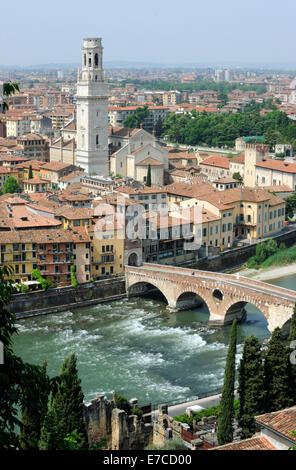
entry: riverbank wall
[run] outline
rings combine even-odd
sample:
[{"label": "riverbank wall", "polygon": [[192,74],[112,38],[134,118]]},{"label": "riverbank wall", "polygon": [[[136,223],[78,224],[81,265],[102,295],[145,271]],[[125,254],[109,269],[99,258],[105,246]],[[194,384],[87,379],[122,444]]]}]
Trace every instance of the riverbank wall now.
[{"label": "riverbank wall", "polygon": [[72,309],[114,300],[117,300],[126,296],[125,281],[125,277],[116,278],[96,281],[91,283],[81,284],[76,287],[69,286],[60,288],[55,288],[44,291],[39,291],[22,294],[13,295],[13,299],[7,307],[15,314],[17,319]]}]

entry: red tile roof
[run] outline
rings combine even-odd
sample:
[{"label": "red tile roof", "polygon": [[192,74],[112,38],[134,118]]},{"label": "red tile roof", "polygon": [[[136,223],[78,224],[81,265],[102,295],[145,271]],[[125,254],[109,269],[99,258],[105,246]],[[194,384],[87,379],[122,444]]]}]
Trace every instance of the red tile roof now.
[{"label": "red tile roof", "polygon": [[229,159],[225,157],[214,155],[216,156],[211,156],[201,161],[203,162],[199,163],[202,165],[208,165],[210,166],[222,168],[229,169]]},{"label": "red tile roof", "polygon": [[295,442],[295,438],[292,433],[292,431],[296,430],[296,407],[285,409],[283,410],[265,414],[256,417],[256,422],[260,424],[261,426],[269,428],[281,434],[286,438],[290,439],[293,442]]},{"label": "red tile roof", "polygon": [[256,164],[256,167],[269,169],[272,170],[289,173],[296,173],[296,163],[291,163],[279,160],[271,159],[263,159],[263,161]]},{"label": "red tile roof", "polygon": [[210,449],[211,450],[223,450],[236,451],[240,450],[244,451],[249,450],[277,450],[266,438],[259,436],[254,436],[254,437],[247,439],[235,442],[214,448]]}]

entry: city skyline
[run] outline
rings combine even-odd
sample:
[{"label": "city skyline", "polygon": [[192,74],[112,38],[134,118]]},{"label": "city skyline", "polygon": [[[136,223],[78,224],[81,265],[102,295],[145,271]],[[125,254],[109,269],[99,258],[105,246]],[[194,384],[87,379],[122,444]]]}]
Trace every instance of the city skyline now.
[{"label": "city skyline", "polygon": [[[290,44],[293,40],[293,21],[296,5],[292,0],[284,0],[279,8],[275,0],[258,3],[251,0],[245,10],[243,3],[227,0],[222,3],[216,0],[209,5],[199,1],[185,0],[182,5],[182,12],[178,8],[176,2],[170,4],[166,0],[160,3],[152,0],[147,8],[140,8],[135,0],[128,0],[124,3],[116,2],[111,5],[98,4],[92,0],[88,0],[85,7],[78,10],[68,1],[61,3],[53,0],[50,10],[42,11],[35,0],[29,0],[25,5],[20,3],[15,11],[13,28],[8,20],[2,26],[0,37],[1,43],[7,45],[0,56],[1,66],[32,66],[36,64],[55,64],[80,63],[79,47],[84,37],[102,37],[106,49],[105,62],[126,62],[181,66],[185,64],[245,65],[259,66],[296,66],[296,57],[291,54]],[[3,17],[9,18],[8,4],[2,7]]]}]

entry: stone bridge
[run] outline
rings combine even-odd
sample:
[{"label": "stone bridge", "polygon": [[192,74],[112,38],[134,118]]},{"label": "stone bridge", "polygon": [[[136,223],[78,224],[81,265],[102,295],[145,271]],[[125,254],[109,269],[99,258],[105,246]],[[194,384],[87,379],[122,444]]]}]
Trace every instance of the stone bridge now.
[{"label": "stone bridge", "polygon": [[210,315],[209,322],[214,325],[223,325],[232,323],[234,318],[240,320],[244,319],[245,313],[244,307],[249,303],[257,307],[265,317],[268,323],[268,329],[272,332],[277,326],[285,330],[292,315],[296,299],[296,292],[294,291],[237,275],[211,272],[171,266],[145,263],[141,266],[125,266],[126,282],[126,289],[129,296],[145,294],[152,288],[157,288],[166,298],[169,309],[180,310],[193,307],[204,301],[208,308]]}]

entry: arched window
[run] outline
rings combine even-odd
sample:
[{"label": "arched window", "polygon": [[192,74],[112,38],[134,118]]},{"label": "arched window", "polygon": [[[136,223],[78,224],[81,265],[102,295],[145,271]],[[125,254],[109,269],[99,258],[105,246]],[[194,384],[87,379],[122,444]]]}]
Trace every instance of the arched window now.
[{"label": "arched window", "polygon": [[84,66],[86,66],[86,54],[84,54]]},{"label": "arched window", "polygon": [[91,67],[91,58],[89,58],[89,61],[88,66]]},{"label": "arched window", "polygon": [[98,55],[96,52],[95,57],[95,67],[98,67]]}]

